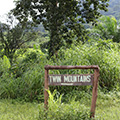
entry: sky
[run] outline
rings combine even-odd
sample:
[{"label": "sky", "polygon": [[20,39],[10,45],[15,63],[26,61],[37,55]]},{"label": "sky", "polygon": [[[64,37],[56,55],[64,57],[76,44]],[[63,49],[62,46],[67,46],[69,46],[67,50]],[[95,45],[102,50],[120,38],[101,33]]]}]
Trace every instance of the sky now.
[{"label": "sky", "polygon": [[0,21],[2,21],[3,22],[5,18],[5,13],[6,15],[9,11],[15,7],[15,4],[12,2],[15,0],[0,0]]},{"label": "sky", "polygon": [[3,15],[8,13],[9,11],[10,10],[15,7],[14,2],[13,4],[13,0],[0,0],[0,15]]}]

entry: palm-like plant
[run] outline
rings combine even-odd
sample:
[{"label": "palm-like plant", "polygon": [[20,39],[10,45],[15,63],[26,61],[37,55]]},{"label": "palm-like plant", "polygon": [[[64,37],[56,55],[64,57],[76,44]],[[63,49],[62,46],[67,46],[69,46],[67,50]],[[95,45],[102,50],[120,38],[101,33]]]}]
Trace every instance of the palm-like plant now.
[{"label": "palm-like plant", "polygon": [[102,16],[98,21],[97,26],[94,26],[92,30],[90,30],[92,34],[98,35],[100,37],[98,38],[107,39],[105,40],[109,39],[113,39],[114,42],[119,42],[120,40],[120,34],[119,36],[120,31],[117,26],[118,26],[117,23],[117,19],[116,21],[115,17],[111,16],[112,17],[106,16]]}]

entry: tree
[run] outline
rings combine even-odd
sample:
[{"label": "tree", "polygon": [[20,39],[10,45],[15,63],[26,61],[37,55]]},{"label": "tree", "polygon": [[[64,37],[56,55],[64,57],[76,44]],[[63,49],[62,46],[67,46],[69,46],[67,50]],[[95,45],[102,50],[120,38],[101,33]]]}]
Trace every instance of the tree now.
[{"label": "tree", "polygon": [[62,46],[67,46],[69,45],[76,40],[77,42],[82,41],[84,42],[86,38],[86,31],[83,26],[82,23],[84,23],[95,22],[95,18],[96,20],[100,15],[99,10],[103,10],[107,11],[106,7],[108,6],[107,0],[20,0],[16,2],[16,8],[14,9],[13,10],[14,15],[17,16],[18,20],[22,23],[26,22],[30,18],[32,18],[33,22],[37,24],[38,24],[42,23],[45,29],[49,31],[50,36],[50,40],[48,44],[49,57],[55,54]]},{"label": "tree", "polygon": [[14,17],[10,15],[8,15],[8,23],[0,23],[0,40],[1,50],[3,50],[3,55],[6,55],[10,60],[10,61],[12,65],[13,57],[17,49],[20,49],[23,44],[28,41],[32,40],[36,38],[36,36],[34,32],[30,31],[30,29],[26,26],[22,27],[20,23],[18,23],[15,25]]},{"label": "tree", "polygon": [[94,32],[94,34],[99,36],[99,38],[106,39],[106,40],[109,39],[113,39],[113,42],[120,42],[120,29],[118,28],[117,19],[116,21],[115,17],[111,16],[112,17],[107,16],[103,16],[100,18],[99,19],[97,24],[98,25],[92,28],[94,29],[90,30],[93,35]]}]

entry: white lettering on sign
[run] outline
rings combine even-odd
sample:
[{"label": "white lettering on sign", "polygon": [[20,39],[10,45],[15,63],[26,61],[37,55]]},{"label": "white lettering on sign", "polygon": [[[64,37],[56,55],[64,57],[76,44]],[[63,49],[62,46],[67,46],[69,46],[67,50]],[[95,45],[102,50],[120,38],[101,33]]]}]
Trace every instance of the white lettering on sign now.
[{"label": "white lettering on sign", "polygon": [[69,80],[69,76],[64,76],[64,82],[68,82]]},{"label": "white lettering on sign", "polygon": [[53,82],[61,82],[61,76],[54,76],[53,78]]},{"label": "white lettering on sign", "polygon": [[64,82],[77,82],[77,76],[64,76]]},{"label": "white lettering on sign", "polygon": [[48,76],[50,77],[50,84],[52,81],[52,76]]},{"label": "white lettering on sign", "polygon": [[50,83],[53,82],[61,82],[61,76],[49,76],[50,78]]},{"label": "white lettering on sign", "polygon": [[77,76],[73,76],[73,82],[77,82]]},{"label": "white lettering on sign", "polygon": [[91,82],[91,75],[58,75],[54,76],[56,75],[51,76],[53,75],[49,76],[50,83],[62,83],[60,82],[66,83],[70,83],[83,82]]},{"label": "white lettering on sign", "polygon": [[87,82],[91,82],[91,76],[89,74],[87,77]]},{"label": "white lettering on sign", "polygon": [[91,82],[91,76],[89,75],[87,76],[64,76],[64,82]]},{"label": "white lettering on sign", "polygon": [[61,83],[61,85],[73,85],[73,83]]},{"label": "white lettering on sign", "polygon": [[78,76],[78,80],[79,82],[83,82],[83,76]]}]

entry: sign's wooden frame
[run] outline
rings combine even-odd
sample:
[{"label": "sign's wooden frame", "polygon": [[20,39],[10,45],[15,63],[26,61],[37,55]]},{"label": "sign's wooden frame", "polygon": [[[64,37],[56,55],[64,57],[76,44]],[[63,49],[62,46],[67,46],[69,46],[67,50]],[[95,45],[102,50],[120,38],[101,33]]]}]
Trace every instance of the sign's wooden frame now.
[{"label": "sign's wooden frame", "polygon": [[95,111],[97,96],[97,89],[98,85],[99,71],[99,67],[95,65],[89,66],[54,66],[46,65],[45,68],[45,76],[44,89],[45,87],[44,94],[44,105],[45,109],[48,109],[48,100],[49,96],[47,91],[45,90],[49,89],[48,76],[49,78],[49,70],[58,69],[94,69],[94,76],[93,83],[92,96],[91,109],[91,113],[90,117],[94,117],[95,115]]}]

